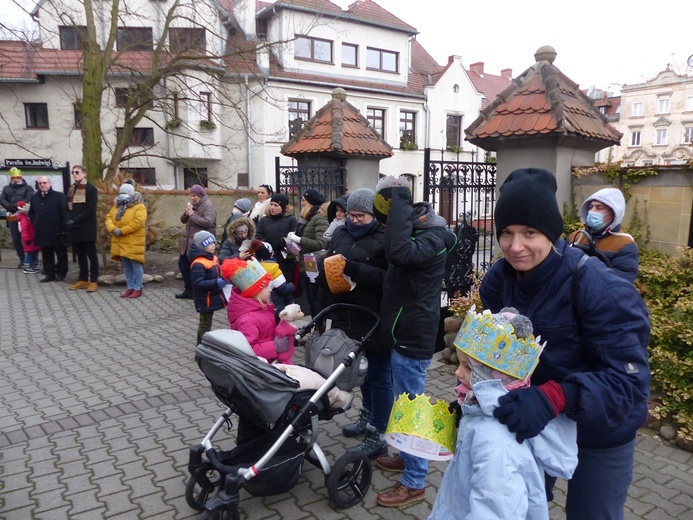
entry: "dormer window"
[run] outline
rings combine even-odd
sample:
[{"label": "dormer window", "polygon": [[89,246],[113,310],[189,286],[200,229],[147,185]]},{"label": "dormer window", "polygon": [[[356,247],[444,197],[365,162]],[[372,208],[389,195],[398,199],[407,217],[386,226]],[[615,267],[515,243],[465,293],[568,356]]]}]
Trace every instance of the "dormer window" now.
[{"label": "dormer window", "polygon": [[381,49],[372,48],[368,47],[367,50],[367,61],[366,65],[369,70],[376,70],[388,72],[398,72],[398,61],[399,54],[395,52]]},{"label": "dormer window", "polygon": [[294,57],[298,59],[321,62],[328,63],[332,63],[332,41],[309,37],[301,36],[302,37],[297,37],[294,43]]}]

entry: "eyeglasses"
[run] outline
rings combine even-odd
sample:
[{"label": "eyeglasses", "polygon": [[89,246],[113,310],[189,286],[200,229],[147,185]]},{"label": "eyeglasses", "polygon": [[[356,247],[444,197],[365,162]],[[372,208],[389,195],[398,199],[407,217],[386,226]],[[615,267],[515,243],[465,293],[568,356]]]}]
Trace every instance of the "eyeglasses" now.
[{"label": "eyeglasses", "polygon": [[349,212],[348,214],[347,212],[347,216],[351,221],[358,222],[363,222],[365,219],[367,214],[365,213],[357,213]]},{"label": "eyeglasses", "polygon": [[74,170],[70,173],[75,174],[83,173],[79,170]]}]

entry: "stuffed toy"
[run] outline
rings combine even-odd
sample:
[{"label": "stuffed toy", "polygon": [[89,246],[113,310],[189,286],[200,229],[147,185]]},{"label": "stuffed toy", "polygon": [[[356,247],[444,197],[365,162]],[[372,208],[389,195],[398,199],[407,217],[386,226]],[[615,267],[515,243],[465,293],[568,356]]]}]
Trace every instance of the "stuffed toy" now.
[{"label": "stuffed toy", "polygon": [[278,362],[286,364],[292,364],[291,358],[295,347],[294,343],[295,339],[294,336],[299,327],[294,323],[303,318],[304,314],[299,305],[294,303],[286,306],[279,314],[280,321],[275,330],[275,336],[274,341],[277,352],[277,356]]}]

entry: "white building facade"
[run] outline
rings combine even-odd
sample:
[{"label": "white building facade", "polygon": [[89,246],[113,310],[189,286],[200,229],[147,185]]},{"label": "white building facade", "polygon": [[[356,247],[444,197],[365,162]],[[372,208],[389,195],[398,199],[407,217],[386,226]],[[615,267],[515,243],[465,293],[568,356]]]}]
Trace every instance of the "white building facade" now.
[{"label": "white building facade", "polygon": [[[329,101],[334,87],[344,87],[351,102],[395,150],[394,157],[381,161],[381,174],[409,174],[423,180],[423,148],[439,150],[468,161],[479,157],[476,148],[463,140],[463,128],[477,117],[483,99],[470,80],[459,57],[452,57],[446,67],[436,63],[416,41],[416,29],[370,1],[355,2],[346,11],[326,0],[281,0],[272,4],[250,0],[196,0],[171,11],[172,1],[122,0],[112,66],[107,76],[101,114],[105,162],[124,123],[124,97],[137,79],[150,73],[153,62],[166,62],[156,54],[195,51],[190,56],[190,67],[166,76],[154,86],[156,100],[137,127],[119,166],[147,187],[186,188],[198,181],[212,188],[245,188],[274,182],[276,158],[282,145],[321,107]],[[40,45],[1,42],[0,107],[5,118],[0,124],[0,159],[41,158],[60,163],[80,164],[82,151],[79,104],[82,86],[81,33],[86,25],[83,4],[77,0],[43,0],[35,10],[41,29]],[[103,3],[97,3],[95,26],[101,46],[109,34],[110,13]]]}]

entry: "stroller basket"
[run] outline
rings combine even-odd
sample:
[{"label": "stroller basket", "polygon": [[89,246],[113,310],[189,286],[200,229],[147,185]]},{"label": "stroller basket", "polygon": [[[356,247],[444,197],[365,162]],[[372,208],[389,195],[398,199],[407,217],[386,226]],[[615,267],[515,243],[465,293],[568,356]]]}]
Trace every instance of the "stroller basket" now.
[{"label": "stroller basket", "polygon": [[[254,478],[246,482],[244,487],[252,496],[271,496],[289,491],[296,485],[302,470],[302,465],[305,458],[305,448],[293,438],[289,438],[278,451]],[[271,434],[266,434],[238,446],[228,452],[218,454],[220,459],[225,465],[241,467],[251,465],[267,452],[277,438]]]}]

